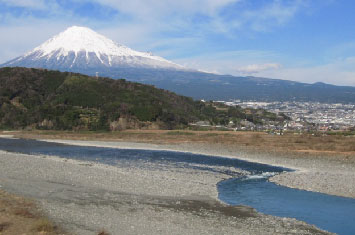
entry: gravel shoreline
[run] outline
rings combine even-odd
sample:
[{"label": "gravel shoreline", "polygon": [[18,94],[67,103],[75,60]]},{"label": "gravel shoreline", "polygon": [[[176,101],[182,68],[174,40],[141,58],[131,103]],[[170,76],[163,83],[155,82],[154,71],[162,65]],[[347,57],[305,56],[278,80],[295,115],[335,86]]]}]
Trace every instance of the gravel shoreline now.
[{"label": "gravel shoreline", "polygon": [[[111,166],[89,162],[47,156],[29,155],[0,151],[0,184],[3,189],[12,193],[35,199],[43,209],[44,213],[65,229],[76,234],[95,234],[103,228],[113,234],[329,234],[303,222],[288,218],[282,218],[258,213],[252,208],[241,206],[235,207],[226,205],[216,200],[217,196],[216,183],[230,176],[203,171],[170,167],[165,170],[151,168],[143,169]],[[154,146],[120,143],[118,147],[136,148],[143,147],[153,148]],[[71,141],[71,144],[84,145],[92,144],[96,146],[101,143]]]},{"label": "gravel shoreline", "polygon": [[192,153],[233,158],[284,167],[294,169],[294,172],[288,172],[271,177],[269,181],[288,187],[346,197],[355,198],[355,159],[340,155],[336,156],[320,154],[318,155],[302,153],[297,154],[293,153],[274,153],[255,151],[245,148],[229,146],[218,144],[190,143],[164,145],[143,143],[121,142],[88,141],[70,140],[61,140],[45,139],[44,141],[76,145],[87,146],[106,147],[128,149],[139,149],[162,150],[188,152]]}]

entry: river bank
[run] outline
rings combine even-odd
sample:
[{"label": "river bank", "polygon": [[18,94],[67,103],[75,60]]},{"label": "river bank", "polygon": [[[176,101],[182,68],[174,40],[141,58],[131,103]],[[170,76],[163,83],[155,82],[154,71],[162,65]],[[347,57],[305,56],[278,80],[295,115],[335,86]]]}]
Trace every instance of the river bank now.
[{"label": "river bank", "polygon": [[355,136],[329,135],[319,135],[288,133],[283,136],[271,135],[260,132],[191,131],[142,130],[129,130],[120,132],[75,132],[53,131],[22,131],[4,134],[12,134],[20,138],[43,139],[71,144],[94,146],[102,146],[122,148],[131,148],[182,151],[218,156],[237,158],[253,162],[257,162],[294,169],[295,171],[275,176],[269,180],[284,186],[333,195],[355,198],[355,157]]},{"label": "river bank", "polygon": [[[100,229],[104,229],[114,234],[287,234],[328,234],[306,223],[293,219],[276,217],[257,213],[254,209],[243,206],[234,207],[225,205],[216,200],[216,185],[219,181],[229,178],[228,175],[212,172],[170,167],[161,169],[155,167],[142,169],[121,166],[117,167],[90,162],[46,156],[12,153],[0,151],[0,184],[6,190],[16,194],[35,199],[46,214],[57,223],[75,234],[96,234]],[[90,144],[73,142],[71,144]],[[129,147],[138,147],[132,143]]]},{"label": "river bank", "polygon": [[270,178],[270,181],[284,186],[339,196],[355,198],[355,158],[340,154],[326,154],[322,153],[314,154],[292,152],[266,151],[244,147],[227,145],[218,143],[189,143],[163,144],[142,143],[111,141],[94,141],[72,140],[65,140],[45,139],[44,141],[74,145],[118,148],[125,149],[141,149],[162,150],[177,151],[216,156],[234,158],[288,168],[296,171],[283,173]]}]

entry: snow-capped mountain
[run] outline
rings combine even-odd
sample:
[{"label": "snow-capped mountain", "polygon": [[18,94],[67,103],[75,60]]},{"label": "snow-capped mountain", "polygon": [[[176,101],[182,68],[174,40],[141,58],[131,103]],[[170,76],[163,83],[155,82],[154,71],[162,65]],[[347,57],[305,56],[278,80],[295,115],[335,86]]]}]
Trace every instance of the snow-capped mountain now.
[{"label": "snow-capped mountain", "polygon": [[2,67],[7,66],[16,66],[55,69],[67,71],[74,71],[86,69],[95,70],[99,71],[103,69],[114,68],[137,68],[160,69],[185,70],[184,67],[167,60],[159,56],[155,56],[150,53],[135,51],[125,46],[121,45],[90,29],[85,27],[72,26],[63,32],[55,36],[29,52],[2,65]]},{"label": "snow-capped mountain", "polygon": [[326,84],[308,84],[282,80],[248,77],[238,77],[227,75],[220,75],[189,69],[150,53],[138,52],[117,43],[99,34],[88,28],[73,26],[22,56],[1,65],[0,67],[17,67],[44,68],[63,71],[76,72],[93,76],[97,75],[114,78],[122,78],[141,83],[149,84],[197,99],[214,100],[228,100],[233,99],[271,101],[314,101],[331,103],[346,102],[344,103],[355,102],[355,87],[339,87]]}]

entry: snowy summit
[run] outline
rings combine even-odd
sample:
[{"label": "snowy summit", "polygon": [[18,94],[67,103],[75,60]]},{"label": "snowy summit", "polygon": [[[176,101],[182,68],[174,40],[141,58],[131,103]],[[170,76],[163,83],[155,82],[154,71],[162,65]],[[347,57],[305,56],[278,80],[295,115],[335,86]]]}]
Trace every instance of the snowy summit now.
[{"label": "snowy summit", "polygon": [[65,70],[69,71],[74,68],[87,69],[95,69],[105,67],[119,68],[122,67],[154,68],[165,69],[184,70],[184,67],[167,60],[161,57],[152,55],[151,53],[139,52],[119,44],[92,30],[86,27],[72,26],[24,55],[6,63],[1,66],[17,66]]}]

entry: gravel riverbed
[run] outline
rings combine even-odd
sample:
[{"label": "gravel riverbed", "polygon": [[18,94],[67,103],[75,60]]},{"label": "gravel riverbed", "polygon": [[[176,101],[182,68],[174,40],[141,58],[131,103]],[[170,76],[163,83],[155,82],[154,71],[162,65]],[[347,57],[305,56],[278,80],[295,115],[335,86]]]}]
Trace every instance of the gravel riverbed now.
[{"label": "gravel riverbed", "polygon": [[178,151],[232,158],[273,165],[293,169],[296,171],[292,172],[288,172],[274,176],[269,181],[288,187],[329,194],[339,196],[355,198],[355,156],[348,156],[340,154],[327,154],[321,153],[317,154],[276,152],[268,152],[254,151],[249,148],[243,148],[239,146],[227,146],[222,144],[188,143],[165,145],[141,143],[121,142],[86,141],[70,140],[50,140],[45,140],[45,141],[84,146],[111,147],[114,148],[164,150]]},{"label": "gravel riverbed", "polygon": [[[219,181],[231,177],[220,173],[171,167],[164,170],[152,167],[146,168],[138,168],[119,166],[113,166],[49,156],[29,155],[0,151],[0,185],[3,189],[16,194],[35,199],[39,204],[44,213],[65,229],[75,234],[97,234],[99,230],[104,229],[112,234],[329,234],[303,222],[288,218],[282,218],[258,213],[253,208],[242,206],[228,206],[218,201],[216,185]],[[107,145],[130,148],[164,148],[157,146],[123,143],[82,142],[74,141],[70,144],[103,146]],[[182,146],[180,150],[190,150]]]}]

